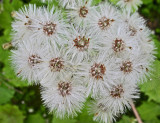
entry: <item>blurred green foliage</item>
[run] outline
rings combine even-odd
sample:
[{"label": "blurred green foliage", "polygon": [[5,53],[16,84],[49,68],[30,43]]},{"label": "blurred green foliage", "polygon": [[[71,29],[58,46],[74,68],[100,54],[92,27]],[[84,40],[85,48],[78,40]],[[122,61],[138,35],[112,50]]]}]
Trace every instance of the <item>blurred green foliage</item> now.
[{"label": "blurred green foliage", "polygon": [[[91,115],[90,117],[87,111],[87,107],[84,107],[83,111],[77,117],[73,119],[69,119],[61,120],[56,118],[51,114],[49,114],[47,109],[43,105],[40,97],[40,93],[39,86],[29,86],[26,82],[22,81],[18,78],[16,76],[11,66],[10,59],[10,50],[4,50],[2,47],[3,44],[11,41],[11,24],[13,20],[12,15],[11,17],[12,12],[17,10],[21,7],[30,3],[39,5],[37,6],[46,5],[37,0],[4,0],[0,0],[0,123],[36,123],[34,122],[41,123],[94,123]],[[147,81],[149,82],[140,85],[141,93],[141,98],[137,100],[136,105],[142,119],[146,123],[160,123],[160,60],[160,18],[160,0],[143,0],[143,4],[139,11],[142,16],[147,20],[147,25],[154,31],[153,40],[157,48],[157,55],[156,53],[157,59],[153,66],[154,70],[151,77]],[[128,111],[127,114],[118,119],[117,123],[136,123],[136,120],[134,116],[132,111]],[[97,4],[102,0],[94,0],[92,4]],[[52,5],[58,5],[56,1],[53,1]],[[116,0],[109,0],[114,2],[118,0]]]}]

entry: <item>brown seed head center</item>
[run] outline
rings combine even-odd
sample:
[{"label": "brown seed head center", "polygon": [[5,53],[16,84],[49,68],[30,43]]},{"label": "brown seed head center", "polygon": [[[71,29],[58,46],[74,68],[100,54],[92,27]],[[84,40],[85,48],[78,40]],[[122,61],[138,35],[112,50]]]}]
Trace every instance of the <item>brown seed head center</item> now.
[{"label": "brown seed head center", "polygon": [[46,23],[43,27],[43,31],[46,35],[50,36],[54,34],[56,31],[56,24],[53,24],[52,22],[50,23]]},{"label": "brown seed head center", "polygon": [[99,64],[95,63],[92,67],[91,65],[91,69],[90,72],[92,76],[93,77],[97,79],[97,80],[102,79],[103,81],[103,77],[106,71],[106,66],[105,68],[104,64]]},{"label": "brown seed head center", "polygon": [[102,17],[101,20],[100,18],[98,24],[101,29],[102,30],[106,30],[111,24],[111,23],[115,21],[114,19],[107,19],[106,17]]},{"label": "brown seed head center", "polygon": [[132,72],[133,68],[132,66],[132,62],[128,61],[129,62],[123,62],[121,68],[120,66],[120,70],[124,72],[124,73],[128,73]]},{"label": "brown seed head center", "polygon": [[74,46],[81,51],[87,50],[89,46],[89,43],[90,39],[85,37],[85,36],[82,37],[80,36],[73,40],[74,42]]},{"label": "brown seed head center", "polygon": [[85,18],[86,17],[88,13],[88,9],[84,6],[82,7],[81,7],[79,12],[79,16]]},{"label": "brown seed head center", "polygon": [[62,95],[64,97],[68,95],[70,95],[71,89],[72,91],[71,84],[70,82],[61,82],[59,83],[58,84],[58,89],[60,93],[60,95]]},{"label": "brown seed head center", "polygon": [[121,39],[116,39],[115,41],[114,39],[113,47],[112,47],[115,52],[119,52],[123,50],[124,50],[125,46],[124,41]]},{"label": "brown seed head center", "polygon": [[121,97],[124,92],[122,85],[116,85],[118,86],[114,86],[110,92],[110,95],[114,98],[121,98]]},{"label": "brown seed head center", "polygon": [[28,60],[29,65],[32,66],[36,66],[34,65],[38,64],[42,62],[40,57],[37,55],[31,55]]},{"label": "brown seed head center", "polygon": [[55,72],[56,71],[60,72],[60,70],[64,68],[64,60],[63,62],[61,58],[55,58],[51,60],[50,59],[50,63],[49,61],[51,71]]}]

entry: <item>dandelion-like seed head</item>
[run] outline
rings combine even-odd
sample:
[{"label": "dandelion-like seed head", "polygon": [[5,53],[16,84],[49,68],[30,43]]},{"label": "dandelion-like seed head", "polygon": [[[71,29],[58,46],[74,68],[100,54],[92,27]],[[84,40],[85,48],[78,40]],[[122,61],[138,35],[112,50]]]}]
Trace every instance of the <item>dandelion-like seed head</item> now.
[{"label": "dandelion-like seed head", "polygon": [[121,68],[120,66],[120,70],[124,72],[124,73],[128,73],[132,72],[133,68],[132,66],[132,62],[128,61],[127,62],[123,62]]},{"label": "dandelion-like seed head", "polygon": [[89,43],[90,39],[85,37],[85,36],[82,37],[81,36],[77,37],[77,38],[73,40],[75,44],[74,45],[75,47],[81,51],[87,50],[89,46]]},{"label": "dandelion-like seed head", "polygon": [[113,86],[110,92],[110,95],[114,98],[121,98],[121,97],[124,92],[122,85],[116,85],[118,86]]},{"label": "dandelion-like seed head", "polygon": [[58,89],[60,93],[60,95],[62,95],[64,97],[68,95],[70,95],[70,91],[72,90],[71,85],[71,83],[69,82],[62,82],[58,83]]},{"label": "dandelion-like seed head", "polygon": [[41,63],[41,58],[37,55],[31,55],[28,60],[29,65],[33,67],[37,64]]},{"label": "dandelion-like seed head", "polygon": [[46,23],[43,27],[43,30],[45,34],[49,36],[53,35],[56,31],[56,24],[55,24],[51,22],[50,23]]},{"label": "dandelion-like seed head", "polygon": [[125,46],[125,44],[123,40],[121,39],[117,39],[117,37],[115,41],[114,39],[113,47],[112,47],[115,52],[119,52],[124,50]]},{"label": "dandelion-like seed head", "polygon": [[92,76],[93,77],[97,79],[97,80],[102,79],[103,81],[103,75],[104,75],[106,71],[106,66],[105,68],[104,64],[100,64],[96,63],[92,66],[91,65],[91,69],[90,72]]},{"label": "dandelion-like seed head", "polygon": [[87,7],[84,6],[80,8],[79,12],[79,16],[85,18],[87,16],[88,12],[88,11]]},{"label": "dandelion-like seed head", "polygon": [[115,21],[114,19],[107,19],[105,16],[103,17],[100,19],[99,18],[98,24],[101,29],[102,30],[106,30],[111,24],[111,23]]},{"label": "dandelion-like seed head", "polygon": [[58,71],[58,72],[62,69],[64,68],[64,62],[61,58],[57,57],[59,58],[55,58],[51,60],[50,59],[50,63],[49,61],[51,71]]}]

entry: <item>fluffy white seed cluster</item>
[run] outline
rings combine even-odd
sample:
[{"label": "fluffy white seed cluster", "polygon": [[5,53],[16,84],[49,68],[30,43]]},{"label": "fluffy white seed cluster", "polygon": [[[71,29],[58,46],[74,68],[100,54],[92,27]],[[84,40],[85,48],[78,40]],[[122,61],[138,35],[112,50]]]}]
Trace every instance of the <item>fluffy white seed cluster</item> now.
[{"label": "fluffy white seed cluster", "polygon": [[140,82],[144,82],[149,75],[154,58],[154,45],[150,36],[151,32],[147,27],[144,20],[137,12],[133,13],[131,10],[141,4],[140,0],[121,0],[116,4],[123,8],[119,9],[107,2],[101,3],[94,7],[91,0],[60,0],[59,2],[62,7],[64,7],[65,13],[53,7],[51,9],[44,7],[36,7],[36,5],[32,5],[26,6],[18,11],[15,16],[15,20],[12,24],[13,32],[13,44],[15,48],[12,51],[11,59],[17,75],[31,84],[40,84],[42,99],[47,108],[58,117],[63,118],[76,116],[78,111],[80,113],[84,103],[89,96],[94,100],[90,105],[89,112],[94,115],[94,120],[99,122],[110,123],[114,121],[116,117],[125,112],[126,108],[130,108],[130,104],[132,100],[138,98],[138,92],[137,84]]}]

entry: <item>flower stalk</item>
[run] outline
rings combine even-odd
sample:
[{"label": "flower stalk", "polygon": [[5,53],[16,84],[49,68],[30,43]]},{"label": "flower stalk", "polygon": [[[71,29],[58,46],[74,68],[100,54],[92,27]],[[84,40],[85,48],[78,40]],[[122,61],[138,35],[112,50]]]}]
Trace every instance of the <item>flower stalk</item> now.
[{"label": "flower stalk", "polygon": [[132,110],[138,122],[139,123],[143,123],[139,114],[133,102],[130,103],[130,104],[132,108]]}]

